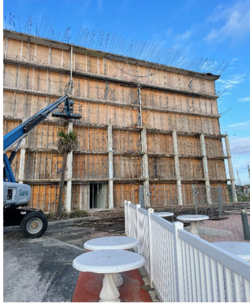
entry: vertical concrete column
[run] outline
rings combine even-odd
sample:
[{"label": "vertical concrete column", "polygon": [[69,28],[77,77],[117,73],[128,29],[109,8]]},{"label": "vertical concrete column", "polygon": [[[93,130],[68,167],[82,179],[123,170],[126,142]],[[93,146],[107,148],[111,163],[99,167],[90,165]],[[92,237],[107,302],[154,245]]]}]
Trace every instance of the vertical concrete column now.
[{"label": "vertical concrete column", "polygon": [[172,134],[173,142],[174,156],[175,170],[177,182],[177,189],[178,205],[183,205],[182,193],[181,182],[180,168],[179,161],[178,144],[177,135],[176,131],[173,131]]},{"label": "vertical concrete column", "polygon": [[142,126],[142,109],[141,94],[141,89],[139,83],[138,86],[138,91],[137,89],[138,94],[139,110],[139,115],[140,117],[138,121],[138,124],[141,128]]},{"label": "vertical concrete column", "polygon": [[227,134],[225,137],[225,140],[226,152],[228,159],[229,174],[230,176],[232,189],[233,201],[236,202],[237,202],[237,198],[235,182],[234,174],[233,169],[231,154],[230,146],[229,142],[229,138]]},{"label": "vertical concrete column", "polygon": [[[19,183],[23,183],[25,171],[25,156],[26,152],[25,148],[22,147],[25,147],[26,142],[26,138],[25,138],[23,139],[22,140],[20,146],[20,156],[19,173]],[[26,121],[26,119],[23,119],[22,122]]]},{"label": "vertical concrete column", "polygon": [[[66,203],[65,205],[66,211],[70,212],[71,211],[72,189],[72,175],[73,157],[73,152],[69,152],[67,158],[67,182],[66,199]],[[69,122],[68,127],[68,133],[71,131],[73,131],[73,123],[71,122]]]},{"label": "vertical concrete column", "polygon": [[109,190],[109,207],[110,209],[114,208],[113,195],[113,157],[112,140],[112,126],[110,123],[108,126],[108,148],[109,170],[109,186],[108,184]]},{"label": "vertical concrete column", "polygon": [[24,178],[25,164],[25,154],[26,150],[22,148],[20,151],[20,158],[19,173],[19,183],[23,183]]},{"label": "vertical concrete column", "polygon": [[145,188],[144,189],[144,203],[145,207],[149,207],[150,205],[150,197],[146,195],[149,193],[149,182],[148,163],[147,144],[147,135],[146,130],[144,127],[141,131],[141,143],[143,156],[142,157],[142,176],[144,180],[144,182],[143,184]]},{"label": "vertical concrete column", "polygon": [[203,172],[205,180],[206,192],[207,203],[210,204],[212,204],[211,188],[210,185],[209,176],[207,160],[205,144],[205,141],[204,134],[201,134],[200,137],[201,152],[202,156],[203,168]]}]

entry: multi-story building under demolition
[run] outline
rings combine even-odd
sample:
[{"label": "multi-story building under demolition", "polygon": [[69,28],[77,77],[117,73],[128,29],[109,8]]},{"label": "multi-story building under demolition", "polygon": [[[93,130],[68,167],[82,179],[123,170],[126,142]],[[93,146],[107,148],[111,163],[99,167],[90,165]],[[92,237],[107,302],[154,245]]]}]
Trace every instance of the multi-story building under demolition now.
[{"label": "multi-story building under demolition", "polygon": [[[236,196],[228,136],[221,134],[215,88],[215,82],[220,76],[176,68],[84,48],[73,45],[10,31],[4,29],[4,103],[4,135],[26,119],[63,95],[63,90],[70,79],[74,85],[71,97],[83,117],[78,121],[68,122],[50,115],[48,119],[31,132],[23,142],[12,166],[18,181],[30,184],[32,188],[31,206],[42,209],[46,212],[56,210],[62,157],[58,152],[56,144],[58,138],[57,133],[60,129],[76,131],[79,143],[78,150],[68,155],[64,203],[66,210],[98,208],[122,208],[124,199],[139,203],[139,187],[159,186],[157,206],[168,206],[170,202],[176,205],[184,205],[191,201],[192,186],[205,186],[207,203],[212,202],[211,187],[219,185],[224,189],[230,180],[235,201]],[[146,205],[154,205],[155,194],[149,193]],[[228,159],[230,179],[226,176],[225,159]],[[226,154],[223,153],[222,139],[225,138]]]}]

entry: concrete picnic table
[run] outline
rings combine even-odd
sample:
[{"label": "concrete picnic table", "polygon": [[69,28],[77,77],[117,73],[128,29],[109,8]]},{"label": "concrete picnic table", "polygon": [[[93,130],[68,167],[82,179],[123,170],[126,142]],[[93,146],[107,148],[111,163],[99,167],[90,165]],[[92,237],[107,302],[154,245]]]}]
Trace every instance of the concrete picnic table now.
[{"label": "concrete picnic table", "polygon": [[196,222],[198,222],[209,219],[209,217],[205,215],[182,215],[177,217],[178,220],[184,222],[190,222],[190,233],[195,235],[199,237],[198,231],[196,227]]},{"label": "concrete picnic table", "polygon": [[[95,250],[114,249],[127,250],[132,248],[138,245],[140,241],[136,239],[131,237],[121,236],[111,236],[109,237],[103,237],[92,239],[84,243],[84,247],[85,249],[94,251]],[[114,274],[114,277],[115,283],[117,287],[123,285],[123,279],[120,273],[116,273],[118,274]]]},{"label": "concrete picnic table", "polygon": [[155,212],[154,214],[161,217],[169,217],[174,215],[174,213],[170,212]]},{"label": "concrete picnic table", "polygon": [[223,249],[248,261],[250,261],[250,243],[248,242],[244,242],[226,241],[222,241],[218,242],[213,242],[215,245]]},{"label": "concrete picnic table", "polygon": [[88,252],[81,255],[75,258],[72,265],[77,270],[83,272],[90,272],[103,274],[104,272],[103,286],[100,293],[100,302],[120,302],[119,298],[120,294],[114,281],[113,273],[118,273],[133,270],[139,268],[143,266],[145,262],[144,258],[140,255],[131,251],[111,249],[105,250],[97,250],[92,252]]}]

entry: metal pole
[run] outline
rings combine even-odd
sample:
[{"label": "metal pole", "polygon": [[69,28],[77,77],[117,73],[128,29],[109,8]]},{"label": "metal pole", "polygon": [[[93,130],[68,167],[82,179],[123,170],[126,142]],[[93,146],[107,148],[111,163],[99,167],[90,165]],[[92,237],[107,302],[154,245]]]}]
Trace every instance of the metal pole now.
[{"label": "metal pole", "polygon": [[245,207],[241,207],[240,213],[241,213],[242,222],[244,235],[244,239],[246,240],[250,240],[250,229],[248,221],[247,212]]},{"label": "metal pole", "polygon": [[142,186],[140,186],[139,191],[139,202],[141,206],[141,208],[145,208],[144,201],[144,187]]},{"label": "metal pole", "polygon": [[223,201],[222,194],[222,190],[221,186],[218,186],[218,196],[219,200],[218,198],[219,202],[219,218],[221,216],[222,212]]}]

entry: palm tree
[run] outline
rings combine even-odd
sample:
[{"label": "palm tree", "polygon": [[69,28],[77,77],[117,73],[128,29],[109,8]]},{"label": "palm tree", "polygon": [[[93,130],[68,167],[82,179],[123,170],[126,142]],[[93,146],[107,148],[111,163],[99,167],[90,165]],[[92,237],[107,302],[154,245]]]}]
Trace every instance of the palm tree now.
[{"label": "palm tree", "polygon": [[56,217],[60,217],[61,215],[63,204],[62,200],[63,198],[64,181],[65,175],[66,166],[68,153],[69,153],[74,150],[76,150],[78,146],[77,135],[75,131],[71,131],[68,133],[62,130],[58,132],[58,134],[59,138],[57,142],[57,147],[59,151],[63,153],[63,161],[61,175],[61,180],[59,186],[59,197],[57,210]]}]

